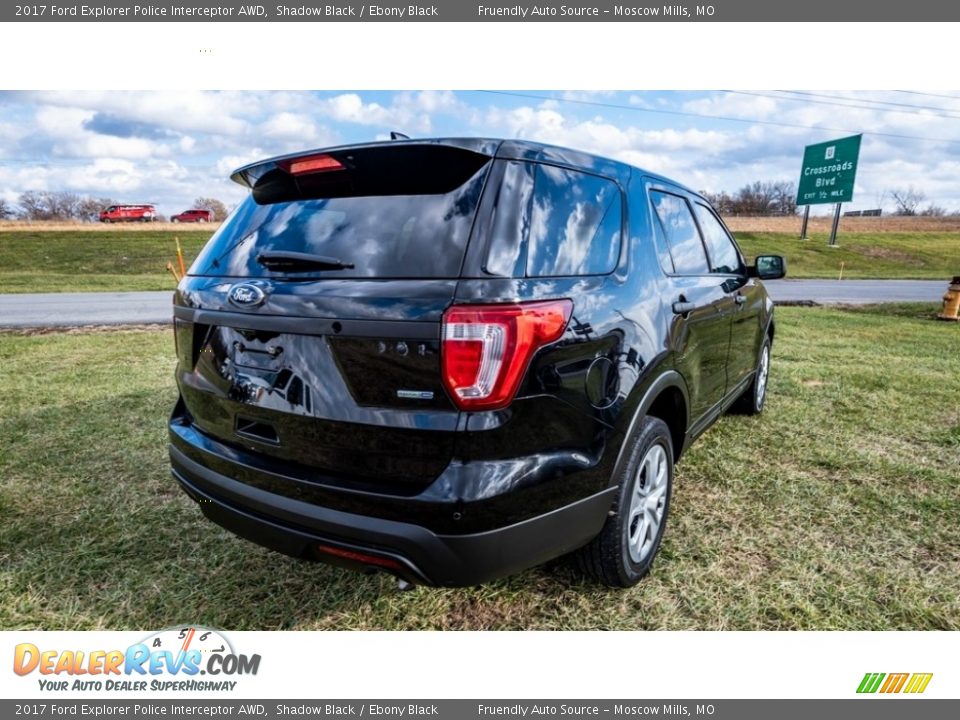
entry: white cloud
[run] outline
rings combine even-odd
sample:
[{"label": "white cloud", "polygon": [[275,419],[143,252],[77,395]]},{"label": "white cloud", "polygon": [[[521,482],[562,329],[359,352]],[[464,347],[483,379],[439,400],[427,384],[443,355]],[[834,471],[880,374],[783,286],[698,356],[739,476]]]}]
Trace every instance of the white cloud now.
[{"label": "white cloud", "polygon": [[766,119],[777,114],[780,107],[777,100],[772,98],[722,93],[685,102],[682,106],[682,111],[715,116],[732,117],[754,119]]},{"label": "white cloud", "polygon": [[239,135],[248,127],[244,117],[257,111],[258,104],[256,95],[252,93],[197,91],[114,92],[94,92],[78,91],[37,93],[36,97],[42,103],[68,109],[95,109],[119,118],[146,123],[181,132],[205,132],[229,135]]},{"label": "white cloud", "polygon": [[104,135],[87,130],[84,125],[95,115],[93,111],[70,108],[42,107],[35,113],[36,129],[52,140],[51,151],[54,155],[66,157],[115,158],[127,158],[142,159],[167,155],[170,149],[163,144],[141,138]]}]

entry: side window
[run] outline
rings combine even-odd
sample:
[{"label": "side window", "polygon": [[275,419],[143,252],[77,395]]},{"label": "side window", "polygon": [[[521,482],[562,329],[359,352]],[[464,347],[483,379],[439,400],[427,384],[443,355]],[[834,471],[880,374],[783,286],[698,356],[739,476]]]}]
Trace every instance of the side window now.
[{"label": "side window", "polygon": [[538,277],[606,274],[614,269],[619,256],[622,218],[621,194],[617,185],[611,181],[599,177],[546,165],[539,165],[537,169],[534,192],[527,263],[527,277]]},{"label": "side window", "polygon": [[524,277],[525,270],[535,173],[536,168],[532,164],[520,162],[507,162],[497,196],[495,212],[490,232],[491,238],[484,269],[491,274],[509,277]]},{"label": "side window", "polygon": [[549,165],[510,161],[505,168],[491,229],[491,240],[485,267],[488,272],[509,277],[546,277],[608,274],[614,270],[620,255],[622,219],[622,197],[618,184],[604,178]]},{"label": "side window", "polygon": [[674,274],[677,272],[667,243],[663,226],[657,216],[653,215],[651,219],[654,230],[655,242],[655,246],[659,263],[663,271],[668,274]]},{"label": "side window", "polygon": [[685,199],[679,196],[664,192],[652,191],[651,196],[656,213],[662,225],[676,273],[681,274],[709,274],[709,267],[701,238],[689,206]]},{"label": "side window", "polygon": [[733,242],[723,226],[711,210],[701,203],[694,203],[695,210],[709,253],[711,261],[711,271],[715,273],[734,274],[741,273],[743,268],[740,256]]}]

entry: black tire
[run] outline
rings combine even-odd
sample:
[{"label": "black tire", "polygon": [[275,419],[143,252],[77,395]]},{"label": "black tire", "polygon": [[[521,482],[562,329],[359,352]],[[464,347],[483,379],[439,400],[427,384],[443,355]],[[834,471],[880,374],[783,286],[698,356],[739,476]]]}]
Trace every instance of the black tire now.
[{"label": "black tire", "polygon": [[[617,500],[600,534],[578,551],[577,560],[582,570],[599,582],[609,587],[624,588],[635,585],[649,572],[659,549],[668,518],[673,479],[673,450],[671,433],[665,421],[647,415],[627,441],[628,455],[617,471]],[[659,460],[661,451],[665,472],[665,486],[656,503],[657,511],[661,513],[659,523],[654,534],[645,533],[649,546],[638,555],[637,544],[631,542],[631,530],[635,538],[645,532],[640,525],[647,517],[642,509],[639,516],[632,516],[631,511],[638,484],[649,484],[643,464],[649,455]]]},{"label": "black tire", "polygon": [[172,218],[171,221],[173,223],[178,223],[180,222],[178,218]]},{"label": "black tire", "polygon": [[766,336],[759,352],[753,379],[749,386],[730,408],[734,413],[744,415],[757,415],[762,412],[765,404],[769,382],[769,375],[771,355],[771,344],[769,336]]}]

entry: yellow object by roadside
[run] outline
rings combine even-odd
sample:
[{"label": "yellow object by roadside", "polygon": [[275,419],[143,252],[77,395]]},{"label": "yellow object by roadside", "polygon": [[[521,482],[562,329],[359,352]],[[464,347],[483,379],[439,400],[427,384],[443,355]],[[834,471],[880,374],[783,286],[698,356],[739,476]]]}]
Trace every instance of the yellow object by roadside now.
[{"label": "yellow object by roadside", "polygon": [[944,320],[951,320],[955,321],[960,320],[960,276],[955,276],[952,280],[943,298],[943,303],[941,312],[937,317]]},{"label": "yellow object by roadside", "polygon": [[180,240],[175,236],[177,258],[178,260],[180,278],[186,275],[184,260],[182,250],[179,241]]}]

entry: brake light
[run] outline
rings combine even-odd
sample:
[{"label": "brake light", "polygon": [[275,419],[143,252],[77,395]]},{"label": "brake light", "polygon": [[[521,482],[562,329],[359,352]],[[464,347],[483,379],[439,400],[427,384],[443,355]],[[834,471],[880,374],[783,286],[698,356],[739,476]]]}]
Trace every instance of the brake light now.
[{"label": "brake light", "polygon": [[290,161],[287,169],[289,173],[296,175],[329,171],[344,169],[344,165],[330,155],[318,155],[309,157],[300,158]]},{"label": "brake light", "polygon": [[536,350],[561,338],[572,312],[573,302],[567,299],[552,301],[516,304],[480,305],[459,305],[451,307],[444,313],[443,322],[441,357],[444,384],[455,404],[463,410],[486,410],[502,408],[511,402],[526,371],[530,360]]}]

